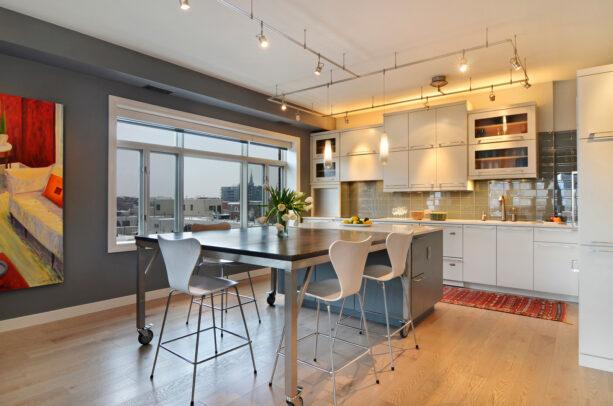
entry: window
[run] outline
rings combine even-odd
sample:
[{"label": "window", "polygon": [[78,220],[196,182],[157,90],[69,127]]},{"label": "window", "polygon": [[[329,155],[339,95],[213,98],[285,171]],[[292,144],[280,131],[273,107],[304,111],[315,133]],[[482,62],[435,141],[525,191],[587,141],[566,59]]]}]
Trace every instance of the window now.
[{"label": "window", "polygon": [[263,215],[267,197],[262,185],[297,187],[298,174],[299,138],[289,136],[110,96],[109,113],[109,233],[108,242],[109,252],[135,249],[134,236],[140,234],[165,233],[180,231],[190,231],[193,225],[227,222],[234,228],[258,226],[256,219]]}]

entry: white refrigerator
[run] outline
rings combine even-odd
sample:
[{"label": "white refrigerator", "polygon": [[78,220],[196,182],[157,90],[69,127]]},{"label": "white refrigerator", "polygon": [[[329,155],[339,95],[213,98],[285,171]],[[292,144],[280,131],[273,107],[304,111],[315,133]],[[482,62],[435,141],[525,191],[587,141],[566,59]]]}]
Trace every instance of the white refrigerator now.
[{"label": "white refrigerator", "polygon": [[578,214],[580,243],[579,276],[579,361],[580,365],[609,371],[613,371],[613,64],[578,71],[577,78],[578,170]]}]

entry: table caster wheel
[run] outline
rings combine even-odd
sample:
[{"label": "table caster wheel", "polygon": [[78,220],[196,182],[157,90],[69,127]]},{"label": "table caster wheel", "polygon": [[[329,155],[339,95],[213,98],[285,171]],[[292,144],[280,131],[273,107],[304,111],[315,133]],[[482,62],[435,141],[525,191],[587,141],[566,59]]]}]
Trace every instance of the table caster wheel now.
[{"label": "table caster wheel", "polygon": [[287,405],[294,406],[301,406],[303,405],[303,401],[302,397],[298,397],[295,402],[287,401],[286,400]]},{"label": "table caster wheel", "polygon": [[410,326],[410,324],[406,324],[402,330],[400,330],[400,335],[402,338],[406,338],[409,334]]},{"label": "table caster wheel", "polygon": [[270,306],[274,306],[274,304],[276,300],[276,295],[273,293],[269,293],[266,300],[267,300],[267,302]]},{"label": "table caster wheel", "polygon": [[149,344],[152,340],[154,335],[152,330],[148,329],[144,329],[139,331],[139,333],[138,340],[140,344],[145,345]]}]

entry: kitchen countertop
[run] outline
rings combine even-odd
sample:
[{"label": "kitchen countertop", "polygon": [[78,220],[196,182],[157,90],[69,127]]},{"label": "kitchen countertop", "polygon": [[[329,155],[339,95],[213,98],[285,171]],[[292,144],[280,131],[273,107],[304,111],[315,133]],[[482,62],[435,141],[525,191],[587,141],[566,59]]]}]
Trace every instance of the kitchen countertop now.
[{"label": "kitchen countertop", "polygon": [[[536,221],[516,221],[516,222],[496,220],[488,220],[484,221],[478,220],[469,220],[449,219],[445,221],[434,221],[427,219],[417,220],[407,217],[388,217],[386,218],[372,218],[373,224],[382,223],[397,223],[402,224],[417,223],[435,226],[443,226],[447,224],[452,225],[480,225],[505,226],[550,228],[569,229],[573,230],[578,228],[577,224],[559,223]],[[328,217],[305,217],[304,220],[308,222],[311,221],[322,221],[329,220],[335,222],[340,222],[346,218]]]},{"label": "kitchen countertop", "polygon": [[[306,221],[298,225],[299,228],[316,229],[335,229],[348,231],[367,232],[383,232],[387,233],[396,232],[411,232],[415,235],[425,234],[438,231],[442,231],[443,227],[433,226],[420,226],[405,224],[398,224],[384,223],[374,224],[369,227],[357,227],[343,224],[339,221]],[[328,218],[328,220],[337,220],[339,219]],[[316,218],[322,220],[326,220],[326,218]]]}]

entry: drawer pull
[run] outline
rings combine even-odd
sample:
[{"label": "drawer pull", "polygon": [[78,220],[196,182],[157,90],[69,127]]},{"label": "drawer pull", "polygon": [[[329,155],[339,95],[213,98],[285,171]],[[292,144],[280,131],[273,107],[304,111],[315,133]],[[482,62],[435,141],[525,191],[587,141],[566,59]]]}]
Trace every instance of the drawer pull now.
[{"label": "drawer pull", "polygon": [[451,232],[448,234],[452,235],[456,235],[456,232]]},{"label": "drawer pull", "polygon": [[416,277],[412,278],[412,281],[417,283],[422,281],[427,278],[426,277],[424,274],[422,274]]},{"label": "drawer pull", "polygon": [[454,267],[457,265],[454,263],[450,263],[449,266]]}]

